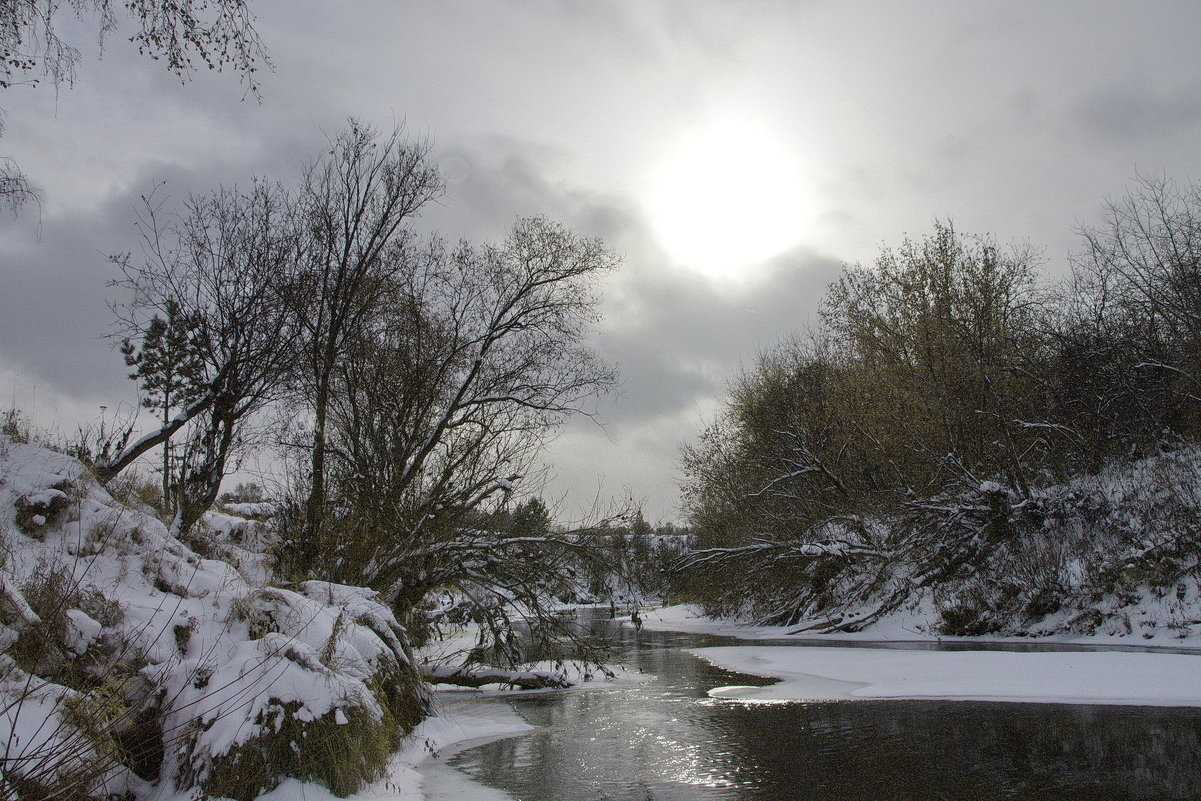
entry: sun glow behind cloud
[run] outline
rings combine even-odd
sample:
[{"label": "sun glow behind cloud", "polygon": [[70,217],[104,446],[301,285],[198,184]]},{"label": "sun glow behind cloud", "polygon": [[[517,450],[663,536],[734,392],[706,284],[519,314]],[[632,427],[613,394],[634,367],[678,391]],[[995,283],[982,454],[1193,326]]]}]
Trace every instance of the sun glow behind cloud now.
[{"label": "sun glow behind cloud", "polygon": [[814,204],[805,186],[798,156],[761,126],[739,120],[715,122],[684,138],[652,176],[647,197],[647,214],[663,249],[682,266],[719,281],[737,281],[750,276],[753,266],[791,247],[801,239]]}]

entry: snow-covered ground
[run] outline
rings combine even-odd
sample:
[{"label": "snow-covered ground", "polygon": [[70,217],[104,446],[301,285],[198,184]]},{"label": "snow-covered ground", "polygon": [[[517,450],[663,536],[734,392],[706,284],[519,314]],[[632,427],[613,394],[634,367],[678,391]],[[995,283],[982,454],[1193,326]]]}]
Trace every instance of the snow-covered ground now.
[{"label": "snow-covered ground", "polygon": [[[260,524],[238,516],[211,511],[188,543],[178,538],[147,508],[112,497],[80,462],[66,455],[0,435],[0,691],[1,773],[23,760],[49,766],[35,778],[50,786],[66,778],[96,791],[156,801],[180,801],[197,797],[204,777],[232,751],[279,732],[282,720],[295,726],[324,721],[333,732],[368,733],[390,725],[371,687],[395,680],[410,660],[402,629],[384,603],[369,589],[317,581],[277,587]],[[444,759],[462,748],[529,729],[503,697],[514,692],[497,685],[474,689],[436,687],[435,715],[421,723],[388,764],[385,777],[350,796],[361,801],[492,800],[506,798],[447,766]],[[158,780],[138,776],[106,756],[112,731],[153,703],[164,724],[146,736],[162,740],[166,756]],[[631,683],[646,678],[620,668],[567,662],[524,665],[522,670],[551,672],[574,684],[573,691]],[[322,801],[336,797],[322,784],[288,778],[261,798]],[[475,639],[469,631],[444,643],[448,657],[461,656]],[[271,510],[260,504],[237,511],[263,516]],[[105,680],[100,692],[87,689]]]},{"label": "snow-covered ground", "polygon": [[[260,748],[288,724],[304,738],[317,731],[352,748],[372,736],[390,745],[393,724],[385,718],[385,698],[371,688],[406,678],[410,662],[403,630],[389,608],[369,589],[317,581],[274,586],[269,561],[253,543],[257,527],[245,520],[211,512],[188,542],[177,537],[146,508],[113,497],[79,460],[0,435],[0,678],[2,769],[38,786],[151,799],[193,798],[222,765],[236,764],[237,754]],[[143,764],[143,776],[115,760],[116,738],[132,730],[146,743],[162,744],[161,763],[154,774]],[[271,780],[267,770],[250,773],[230,767],[219,777],[227,782]],[[397,700],[389,709],[398,715],[417,713]],[[302,760],[316,757],[303,752],[294,739],[292,749]]]},{"label": "snow-covered ground", "polygon": [[[787,637],[791,627],[775,626],[755,626],[735,621],[705,617],[695,605],[682,604],[645,610],[641,613],[644,629],[659,631],[674,631],[725,636],[748,640],[778,639]],[[875,641],[934,640],[933,636],[927,635],[920,627],[922,620],[917,617],[894,616],[882,620],[867,632],[824,634],[814,638],[826,641],[848,640]]]}]

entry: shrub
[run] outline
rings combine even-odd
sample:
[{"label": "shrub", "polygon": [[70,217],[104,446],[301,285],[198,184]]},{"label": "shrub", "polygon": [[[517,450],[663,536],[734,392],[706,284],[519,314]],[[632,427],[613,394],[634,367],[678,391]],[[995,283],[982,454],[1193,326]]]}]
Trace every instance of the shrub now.
[{"label": "shrub", "polygon": [[276,701],[255,723],[269,733],[237,746],[224,756],[214,760],[208,774],[199,784],[210,796],[250,801],[277,786],[284,776],[320,783],[342,798],[353,793],[365,782],[380,778],[402,735],[400,730],[386,718],[378,722],[362,707],[334,710],[315,721],[301,721],[294,715],[300,706],[297,702],[283,703]]},{"label": "shrub", "polygon": [[6,435],[14,442],[25,444],[30,443],[31,432],[29,423],[18,409],[10,409],[0,413],[0,434]]}]

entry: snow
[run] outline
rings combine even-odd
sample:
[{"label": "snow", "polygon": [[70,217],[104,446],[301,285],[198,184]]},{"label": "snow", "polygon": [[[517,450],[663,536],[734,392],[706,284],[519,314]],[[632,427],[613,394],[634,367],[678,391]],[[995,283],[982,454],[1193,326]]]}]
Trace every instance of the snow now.
[{"label": "snow", "polygon": [[[514,801],[509,795],[477,783],[459,771],[446,764],[446,760],[460,751],[498,739],[523,734],[534,728],[519,718],[508,704],[494,700],[460,700],[442,701],[439,712],[419,725],[389,766],[388,776],[347,797],[344,801]],[[322,786],[289,779],[272,791],[260,796],[258,801],[337,801],[337,797]]]},{"label": "snow", "polygon": [[779,683],[763,687],[723,687],[709,691],[712,697],[748,700],[838,701],[896,699],[940,699],[1009,702],[1040,702],[1201,707],[1201,657],[1177,654],[1108,652],[929,651],[870,648],[768,646],[734,646],[695,649],[691,652],[720,667],[744,673],[781,679]]},{"label": "snow", "polygon": [[[184,801],[196,797],[196,788],[175,786],[184,767],[201,776],[213,760],[279,724],[284,705],[297,720],[310,721],[329,715],[337,725],[354,725],[354,710],[378,720],[382,712],[369,686],[410,657],[403,628],[373,590],[322,581],[277,587],[266,551],[270,532],[262,523],[211,511],[193,540],[204,552],[197,553],[143,507],[125,505],[108,494],[75,458],[0,436],[0,541],[6,557],[0,564],[0,644],[6,650],[27,627],[45,625],[26,596],[47,579],[57,576],[70,601],[61,614],[62,646],[71,657],[86,656],[85,662],[134,655],[119,667],[137,672],[120,679],[122,688],[161,702],[165,731],[185,734],[170,735],[162,780],[153,786],[123,771],[97,779],[93,791],[163,801]],[[510,801],[506,795],[475,784],[443,761],[460,749],[531,729],[513,711],[500,687],[463,693],[433,693],[437,714],[422,723],[392,760],[386,777],[350,797],[364,801],[423,801],[427,799]],[[28,674],[6,654],[0,652],[0,735],[8,759],[50,751],[70,755],[61,769],[105,763],[70,720],[69,706],[82,698],[74,689]],[[611,677],[587,665],[539,663],[523,666],[524,671],[561,671],[581,689],[615,686],[644,678],[618,669]],[[325,800],[335,798],[319,784],[288,780],[261,798]]]},{"label": "snow", "polygon": [[[43,587],[61,596],[61,646],[70,658],[88,657],[81,666],[117,682],[133,703],[161,705],[167,749],[162,781],[151,792],[163,801],[193,797],[193,787],[174,787],[177,777],[203,775],[215,759],[267,731],[287,714],[311,722],[331,713],[336,722],[350,721],[354,710],[378,721],[383,713],[369,686],[408,660],[403,629],[373,591],[322,582],[305,582],[296,590],[271,586],[267,561],[242,547],[261,534],[258,523],[212,513],[205,518],[210,527],[195,538],[207,548],[202,556],[176,537],[144,508],[124,505],[99,486],[77,459],[0,436],[0,541],[6,556],[0,563],[0,641],[7,649],[27,627],[43,624],[30,602]],[[56,754],[49,768],[61,773],[104,761],[72,721],[69,706],[84,698],[72,688],[30,674],[6,654],[0,654],[0,738],[8,761],[35,752]],[[105,790],[119,796],[138,785],[128,774],[108,775]],[[38,509],[22,523],[21,509]],[[308,797],[325,792],[312,785]],[[233,552],[234,559],[211,558]]]},{"label": "snow", "polygon": [[231,514],[243,518],[268,518],[274,516],[278,511],[278,503],[267,501],[261,502],[233,502],[224,504],[225,510]]},{"label": "snow", "polygon": [[421,776],[419,798],[429,801],[457,799],[461,801],[511,801],[510,796],[472,781],[464,774],[446,764],[446,760],[461,751],[498,739],[524,734],[534,728],[522,720],[510,705],[498,699],[461,699],[441,700],[439,714],[423,722],[414,733],[413,743],[397,760],[397,766],[407,766]]},{"label": "snow", "polygon": [[[1123,648],[1201,649],[1201,636],[1195,633],[1182,637],[1162,629],[1153,629],[1140,635],[1122,631],[1099,631],[1093,634],[1060,633],[1044,636],[990,636],[985,638],[941,635],[933,624],[937,613],[927,596],[911,607],[899,609],[861,631],[790,635],[795,626],[758,626],[731,619],[707,618],[696,605],[682,604],[643,611],[643,626],[648,630],[710,634],[752,641],[771,640],[789,640],[811,644],[848,642],[861,643],[885,642],[960,643],[982,642],[1100,646]],[[1149,617],[1159,613],[1159,608],[1169,604],[1169,599],[1143,599],[1143,614]]]},{"label": "snow", "polygon": [[[970,643],[979,639],[938,637],[922,627],[930,611],[919,608],[892,615],[864,632],[792,637],[799,646],[730,646],[696,649],[691,652],[721,667],[743,673],[780,679],[780,683],[766,687],[717,688],[709,693],[714,697],[749,700],[803,700],[930,699],[1201,707],[1201,655],[1171,653],[1136,653],[1123,650],[1024,652],[989,650],[910,650],[864,647],[872,642]],[[682,605],[650,611],[644,615],[644,628],[714,634],[759,641],[785,639],[788,627],[749,626],[704,617],[694,606]],[[1087,644],[1118,648],[1131,645],[1130,638],[1094,635],[1037,639],[1037,643],[1051,645]],[[1180,642],[1138,640],[1134,644],[1143,647],[1179,647]],[[1001,642],[1031,643],[1031,638],[1001,638]],[[856,647],[837,647],[838,642],[856,643]]]},{"label": "snow", "polygon": [[99,637],[102,631],[102,625],[84,612],[74,609],[70,609],[65,612],[68,622],[65,644],[68,650],[76,656],[82,656],[87,650]]}]

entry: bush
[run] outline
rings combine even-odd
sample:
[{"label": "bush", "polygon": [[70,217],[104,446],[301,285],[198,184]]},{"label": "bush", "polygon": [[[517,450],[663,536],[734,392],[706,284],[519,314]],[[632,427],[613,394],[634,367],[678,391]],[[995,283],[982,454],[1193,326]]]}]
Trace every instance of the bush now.
[{"label": "bush", "polygon": [[301,704],[274,700],[272,704],[254,723],[269,733],[237,746],[227,754],[214,760],[207,775],[199,784],[211,796],[250,801],[277,786],[285,776],[320,783],[342,798],[358,790],[362,784],[381,777],[404,732],[387,714],[379,721],[361,707],[334,710],[314,721],[301,721],[295,716]]},{"label": "bush", "polygon": [[29,422],[19,410],[10,409],[0,413],[0,433],[10,438],[13,442],[25,444],[30,443],[31,433]]}]

